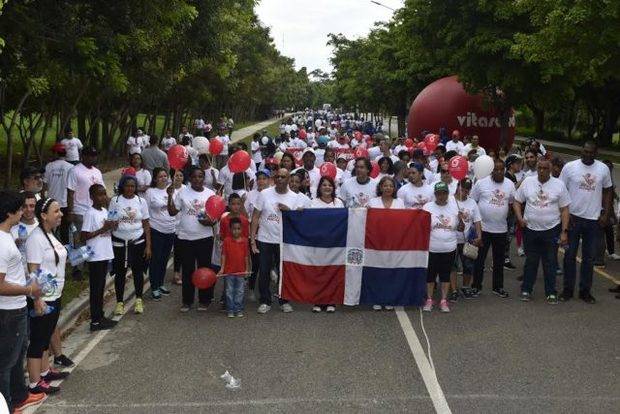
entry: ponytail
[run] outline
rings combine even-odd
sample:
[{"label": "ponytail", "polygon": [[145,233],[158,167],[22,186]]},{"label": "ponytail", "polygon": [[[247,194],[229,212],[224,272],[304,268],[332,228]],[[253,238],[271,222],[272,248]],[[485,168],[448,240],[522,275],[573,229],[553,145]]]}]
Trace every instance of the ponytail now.
[{"label": "ponytail", "polygon": [[47,213],[51,204],[55,201],[53,198],[48,198],[46,199],[41,199],[36,203],[35,208],[35,215],[38,221],[38,226],[41,230],[52,248],[55,258],[55,264],[58,265],[60,260],[59,256],[48,234],[45,230],[42,224],[43,222],[42,213]]}]

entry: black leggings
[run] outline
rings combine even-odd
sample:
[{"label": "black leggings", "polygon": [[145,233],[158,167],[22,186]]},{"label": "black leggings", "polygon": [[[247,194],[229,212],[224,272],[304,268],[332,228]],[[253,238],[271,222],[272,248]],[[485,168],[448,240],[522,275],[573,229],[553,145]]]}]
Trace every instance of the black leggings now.
[{"label": "black leggings", "polygon": [[[115,284],[116,298],[117,302],[123,302],[127,268],[130,267],[132,271],[132,276],[134,281],[135,293],[137,298],[142,298],[143,292],[145,263],[144,254],[146,243],[144,242],[137,244],[131,244],[127,246],[113,246],[114,256],[113,264],[115,279]],[[126,250],[128,254],[127,259],[125,255]]]},{"label": "black leggings", "polygon": [[437,253],[429,252],[427,275],[427,283],[434,283],[438,276],[441,283],[446,283],[450,282],[450,274],[454,264],[455,258],[455,251],[444,253]]},{"label": "black leggings", "polygon": [[175,235],[173,247],[173,268],[174,272],[180,272],[181,270],[181,254],[179,251],[179,240],[177,236]]},{"label": "black leggings", "polygon": [[[58,300],[46,302],[47,305],[54,308],[51,312],[45,315],[34,317],[29,317],[29,337],[30,341],[27,352],[27,358],[42,358],[44,351],[48,350],[51,338],[52,335],[55,329],[59,318],[61,303],[61,298],[56,299]],[[34,309],[34,302],[28,297],[28,309],[30,310]]]},{"label": "black leggings", "polygon": [[108,268],[108,261],[95,261],[93,262],[88,262],[89,274],[90,300],[90,306],[91,322],[98,322],[104,317],[103,306],[104,293]]},{"label": "black leggings", "polygon": [[[184,306],[193,304],[195,295],[195,287],[192,282],[192,275],[197,267],[210,267],[214,240],[212,236],[197,240],[186,240],[178,239],[178,250],[180,253],[182,272],[182,298]],[[198,300],[200,304],[209,305],[213,298],[214,287],[207,289],[198,289]]]}]

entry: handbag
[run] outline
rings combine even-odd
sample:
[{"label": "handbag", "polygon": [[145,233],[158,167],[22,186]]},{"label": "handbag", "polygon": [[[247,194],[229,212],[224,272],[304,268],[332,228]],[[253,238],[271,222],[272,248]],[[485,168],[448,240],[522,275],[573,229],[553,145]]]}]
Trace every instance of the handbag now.
[{"label": "handbag", "polygon": [[[474,260],[476,260],[478,256],[479,248],[475,245],[469,242],[463,230],[463,237],[465,241],[463,247],[463,255],[468,258]],[[460,211],[460,207],[458,203],[458,199],[457,201],[455,197],[456,204],[457,202],[457,207]]]}]

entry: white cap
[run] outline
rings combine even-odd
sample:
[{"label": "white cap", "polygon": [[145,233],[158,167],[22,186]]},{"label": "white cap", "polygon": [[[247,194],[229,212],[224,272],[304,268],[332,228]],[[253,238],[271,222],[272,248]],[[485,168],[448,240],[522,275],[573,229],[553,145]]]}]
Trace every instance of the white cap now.
[{"label": "white cap", "polygon": [[305,153],[310,152],[315,155],[315,153],[314,149],[310,147],[306,147],[303,151],[302,154],[302,158]]}]

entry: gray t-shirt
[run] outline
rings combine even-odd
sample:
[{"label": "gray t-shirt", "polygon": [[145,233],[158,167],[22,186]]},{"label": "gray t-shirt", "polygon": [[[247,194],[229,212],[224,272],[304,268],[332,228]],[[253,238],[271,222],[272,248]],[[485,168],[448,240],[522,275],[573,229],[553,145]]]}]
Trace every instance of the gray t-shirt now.
[{"label": "gray t-shirt", "polygon": [[152,174],[154,168],[159,167],[164,168],[167,172],[169,169],[169,165],[166,153],[159,148],[155,146],[149,146],[142,151],[143,167],[147,170]]}]

